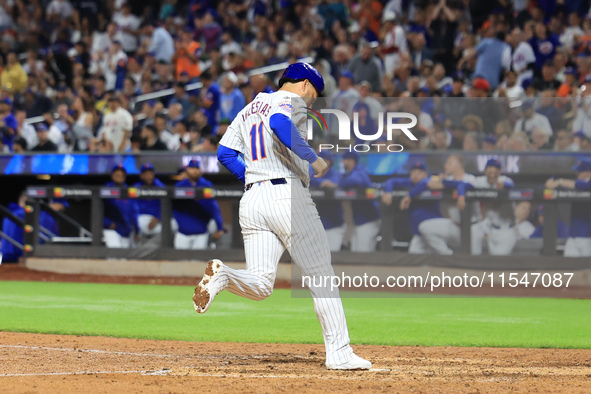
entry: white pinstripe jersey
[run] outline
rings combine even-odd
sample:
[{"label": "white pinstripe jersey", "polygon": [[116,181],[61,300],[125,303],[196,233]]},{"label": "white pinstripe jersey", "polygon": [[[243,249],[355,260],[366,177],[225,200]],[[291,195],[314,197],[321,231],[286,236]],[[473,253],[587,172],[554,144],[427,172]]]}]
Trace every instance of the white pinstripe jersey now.
[{"label": "white pinstripe jersey", "polygon": [[240,111],[227,130],[219,144],[243,153],[246,166],[245,181],[247,185],[253,183],[278,178],[300,178],[307,186],[309,182],[309,163],[301,159],[279,141],[270,127],[270,117],[274,114],[279,113],[288,116],[301,132],[305,140],[307,136],[305,127],[307,116],[306,104],[301,97],[294,93],[282,91],[271,93],[259,93],[250,104]]}]

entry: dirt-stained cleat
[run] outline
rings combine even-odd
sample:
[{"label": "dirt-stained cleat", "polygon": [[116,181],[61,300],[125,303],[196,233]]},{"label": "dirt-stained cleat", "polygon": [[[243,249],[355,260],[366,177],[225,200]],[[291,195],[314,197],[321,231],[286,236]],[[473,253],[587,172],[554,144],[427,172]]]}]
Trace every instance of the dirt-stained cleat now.
[{"label": "dirt-stained cleat", "polygon": [[332,370],[368,370],[372,367],[372,363],[354,354],[353,353],[351,360],[345,363],[336,365],[326,364],[327,369]]},{"label": "dirt-stained cleat", "polygon": [[197,313],[205,313],[210,306],[214,298],[219,292],[216,288],[215,277],[221,270],[223,263],[219,260],[216,259],[209,261],[203,277],[195,289],[193,298],[194,308]]}]

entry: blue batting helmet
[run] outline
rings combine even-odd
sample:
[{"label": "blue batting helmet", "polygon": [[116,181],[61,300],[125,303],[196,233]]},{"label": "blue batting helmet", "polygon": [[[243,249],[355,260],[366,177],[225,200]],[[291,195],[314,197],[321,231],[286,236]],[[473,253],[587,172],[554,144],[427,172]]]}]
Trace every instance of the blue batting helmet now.
[{"label": "blue batting helmet", "polygon": [[324,82],[323,78],[319,72],[311,64],[300,62],[289,65],[284,71],[279,81],[279,89],[286,82],[298,82],[305,79],[309,80],[310,82],[315,88],[320,96],[324,88]]}]

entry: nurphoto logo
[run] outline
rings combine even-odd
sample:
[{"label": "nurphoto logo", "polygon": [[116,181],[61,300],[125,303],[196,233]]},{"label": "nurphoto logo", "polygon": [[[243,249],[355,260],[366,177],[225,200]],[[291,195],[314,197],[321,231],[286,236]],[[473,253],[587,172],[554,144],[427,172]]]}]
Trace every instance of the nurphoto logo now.
[{"label": "nurphoto logo", "polygon": [[[318,125],[320,130],[327,131],[329,130],[328,124],[323,114],[333,114],[336,118],[336,123],[331,121],[331,125],[336,125],[338,132],[338,141],[351,141],[352,137],[352,131],[354,138],[358,141],[364,141],[364,143],[348,144],[333,144],[323,143],[319,144],[319,151],[342,151],[369,152],[373,147],[379,152],[389,152],[393,153],[402,152],[404,148],[401,144],[390,143],[400,132],[404,133],[411,141],[418,141],[417,137],[409,130],[418,124],[417,117],[413,114],[405,112],[379,112],[377,118],[378,120],[377,129],[374,134],[365,134],[360,131],[359,122],[359,112],[353,112],[353,122],[345,112],[335,109],[321,109],[318,111],[308,108],[307,135],[307,140],[313,140],[314,128],[314,122]],[[386,138],[387,144],[383,139],[384,133]]]}]

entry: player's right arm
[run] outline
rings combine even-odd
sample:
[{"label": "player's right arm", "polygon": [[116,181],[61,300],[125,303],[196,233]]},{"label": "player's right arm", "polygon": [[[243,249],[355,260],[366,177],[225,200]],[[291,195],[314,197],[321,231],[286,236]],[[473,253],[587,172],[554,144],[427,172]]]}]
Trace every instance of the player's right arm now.
[{"label": "player's right arm", "polygon": [[321,177],[328,171],[328,167],[325,161],[317,156],[313,149],[305,141],[297,127],[287,115],[283,113],[275,113],[270,117],[269,124],[271,129],[278,139],[283,144],[301,159],[309,162],[316,173],[315,177]]}]

